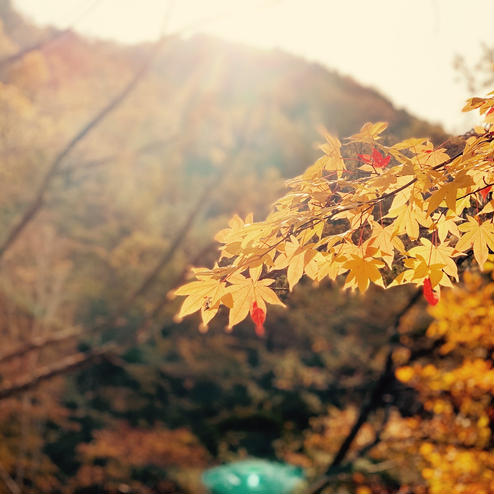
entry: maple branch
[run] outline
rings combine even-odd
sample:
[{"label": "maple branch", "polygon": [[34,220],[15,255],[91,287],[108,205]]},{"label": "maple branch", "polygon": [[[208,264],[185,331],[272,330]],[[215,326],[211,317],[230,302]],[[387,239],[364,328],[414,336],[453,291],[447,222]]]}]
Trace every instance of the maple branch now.
[{"label": "maple branch", "polygon": [[463,199],[469,196],[480,192],[486,188],[489,187],[494,186],[494,183],[486,183],[483,187],[457,198],[456,201]]},{"label": "maple branch", "polygon": [[[374,202],[376,203],[393,196],[415,183],[419,179],[415,178],[397,189],[374,200],[368,202]],[[430,169],[434,170],[438,170],[451,163],[456,159],[463,155],[463,150],[455,155],[444,162],[435,166]],[[486,138],[486,142],[490,142],[494,139],[490,136]]]},{"label": "maple branch", "polygon": [[[362,215],[376,205],[381,203],[385,200],[394,196],[417,182],[418,178],[414,178],[402,186],[379,197],[363,202],[358,203],[357,206],[354,204],[342,208],[336,205],[331,208],[329,214],[323,214],[316,218],[312,218],[301,224],[294,230],[290,230],[279,238],[276,242],[268,247],[265,251],[250,258],[246,257],[244,261],[237,264],[236,267],[240,268],[249,264],[254,259],[261,259],[281,244],[289,239],[293,235],[297,235],[305,230],[322,222],[327,222],[331,220],[338,214],[344,212],[353,210],[359,207],[368,206],[360,213]],[[433,170],[438,170],[451,163],[463,154],[463,151],[457,153],[444,162],[437,165],[431,168]],[[492,184],[487,184],[481,189],[477,190],[457,199],[458,200],[475,193]],[[489,137],[486,142],[491,142],[493,139]],[[351,232],[356,231],[356,229]]]},{"label": "maple branch", "polygon": [[[374,205],[394,196],[400,192],[406,189],[418,181],[419,180],[415,177],[408,182],[402,186],[381,196],[371,200],[364,202],[360,203],[360,205],[364,205],[368,204],[370,205]],[[464,153],[460,152],[455,155],[444,162],[431,168],[432,170],[436,170],[440,169],[449,164],[459,157]],[[355,206],[348,206],[350,207],[340,209],[336,213],[347,211],[355,208]],[[335,213],[333,213],[325,219],[331,219]]]}]

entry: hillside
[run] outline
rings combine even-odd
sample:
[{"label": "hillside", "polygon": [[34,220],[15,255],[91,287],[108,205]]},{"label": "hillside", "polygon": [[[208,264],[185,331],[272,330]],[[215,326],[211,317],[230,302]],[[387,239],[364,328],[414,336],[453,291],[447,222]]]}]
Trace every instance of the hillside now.
[{"label": "hillside", "polygon": [[[55,377],[9,399],[0,413],[0,433],[5,439],[0,450],[0,465],[28,492],[85,492],[200,493],[198,471],[219,462],[249,455],[288,459],[310,466],[312,461],[300,453],[300,443],[314,416],[324,416],[328,409],[358,406],[384,357],[378,351],[386,337],[383,322],[391,321],[393,304],[403,302],[404,290],[384,296],[376,289],[365,299],[351,296],[328,285],[316,292],[308,282],[291,294],[282,293],[292,308],[289,314],[280,310],[269,321],[266,340],[258,339],[248,324],[229,334],[224,331],[224,320],[205,334],[198,330],[198,320],[175,321],[177,303],[165,296],[187,276],[187,266],[209,264],[216,254],[213,235],[234,213],[264,215],[283,187],[283,179],[299,173],[317,157],[320,125],[339,136],[351,135],[367,121],[387,120],[394,136],[429,135],[436,143],[445,138],[444,131],[395,108],[383,95],[333,71],[282,52],[258,50],[199,35],[188,39],[170,38],[140,83],[105,119],[80,139],[52,176],[25,229],[5,251],[0,279],[0,332],[6,353],[34,341],[55,341],[0,363],[1,384],[12,384],[61,366]],[[4,241],[31,204],[59,152],[87,122],[125,86],[152,50],[152,45],[124,46],[67,32],[15,62],[1,62],[19,50],[55,35],[57,30],[36,27],[13,11],[8,0],[0,0],[0,157],[2,163],[0,187],[0,243]],[[396,407],[406,411],[414,407],[414,392],[398,383]],[[65,366],[68,358],[81,358],[81,365]]]}]

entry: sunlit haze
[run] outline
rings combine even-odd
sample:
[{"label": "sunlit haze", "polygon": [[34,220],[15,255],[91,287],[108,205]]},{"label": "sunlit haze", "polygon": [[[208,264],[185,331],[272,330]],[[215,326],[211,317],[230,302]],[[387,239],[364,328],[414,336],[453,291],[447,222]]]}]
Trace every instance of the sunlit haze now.
[{"label": "sunlit haze", "polygon": [[[340,1],[322,0],[284,0],[263,2],[218,0],[179,0],[172,4],[167,30],[172,33],[187,28],[185,33],[204,32],[226,39],[266,49],[277,48],[318,62],[343,74],[352,76],[361,84],[376,88],[400,108],[405,108],[416,115],[441,124],[449,131],[460,132],[472,125],[471,117],[459,113],[464,101],[470,95],[453,67],[454,55],[462,55],[473,66],[481,56],[481,42],[493,46],[494,4],[491,0],[418,0],[410,1],[382,0],[371,2],[367,0]],[[164,0],[15,0],[14,5],[39,23],[66,27],[76,20],[75,29],[90,36],[115,39],[128,44],[155,38],[160,32],[168,2]],[[473,12],[473,3],[482,16],[475,19],[474,27],[467,11]]]}]

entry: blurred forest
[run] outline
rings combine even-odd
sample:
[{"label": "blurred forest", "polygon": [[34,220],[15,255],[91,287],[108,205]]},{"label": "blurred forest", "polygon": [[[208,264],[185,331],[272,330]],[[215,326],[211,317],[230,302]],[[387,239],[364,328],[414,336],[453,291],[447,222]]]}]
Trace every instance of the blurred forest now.
[{"label": "blurred forest", "polygon": [[[210,265],[218,250],[212,238],[233,214],[263,216],[283,188],[283,179],[299,173],[317,157],[317,130],[321,125],[340,137],[356,132],[365,121],[386,120],[395,138],[428,135],[437,144],[448,138],[442,130],[395,108],[383,95],[327,69],[279,51],[265,52],[203,36],[165,38],[158,50],[151,44],[125,46],[35,26],[15,12],[8,0],[0,0],[0,333],[0,493],[204,493],[199,473],[222,462],[248,457],[276,459],[302,466],[312,480],[326,472],[365,402],[373,409],[325,492],[371,493],[489,494],[493,479],[492,432],[494,419],[490,389],[493,381],[492,282],[487,275],[469,271],[462,287],[450,292],[428,313],[422,303],[402,315],[413,289],[372,290],[364,297],[341,291],[337,283],[314,287],[308,282],[281,296],[290,309],[273,311],[262,339],[248,323],[227,334],[224,321],[203,332],[197,320],[174,321],[178,303],[166,294],[186,279],[189,265]],[[86,124],[113,102],[111,109],[84,132]],[[380,396],[368,396],[375,382],[382,382]],[[396,326],[400,337],[390,342],[389,328]],[[387,358],[394,364],[383,374]]]}]

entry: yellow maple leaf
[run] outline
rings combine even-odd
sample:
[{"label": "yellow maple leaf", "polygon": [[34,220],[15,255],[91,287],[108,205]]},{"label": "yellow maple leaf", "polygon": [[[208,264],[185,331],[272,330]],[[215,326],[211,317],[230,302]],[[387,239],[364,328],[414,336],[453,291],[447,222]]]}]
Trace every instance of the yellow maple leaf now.
[{"label": "yellow maple leaf", "polygon": [[470,248],[473,247],[474,256],[480,268],[483,269],[485,262],[487,261],[489,250],[494,251],[494,224],[490,221],[485,221],[481,223],[475,218],[471,216],[468,216],[468,222],[462,224],[458,227],[461,232],[465,232],[455,245],[455,250],[459,252],[464,252]]},{"label": "yellow maple leaf", "polygon": [[228,280],[233,284],[228,286],[226,291],[231,297],[232,301],[229,316],[228,329],[230,329],[247,317],[254,302],[256,302],[259,308],[266,312],[266,302],[275,305],[285,306],[279,299],[275,292],[269,286],[275,281],[272,279],[262,279],[262,280],[247,278],[240,274],[236,274]]},{"label": "yellow maple leaf", "polygon": [[386,227],[381,226],[379,223],[371,220],[370,223],[372,227],[372,232],[371,237],[366,241],[381,251],[382,258],[391,270],[394,257],[394,251],[395,249],[402,253],[406,252],[402,241],[397,235],[395,227],[393,224]]},{"label": "yellow maple leaf", "polygon": [[217,279],[204,277],[204,278],[186,284],[180,287],[173,292],[173,296],[187,296],[183,303],[179,312],[176,318],[181,319],[185,316],[200,310],[203,320],[203,324],[207,324],[217,312],[207,312],[218,308],[221,299],[226,293],[226,284],[222,281]]},{"label": "yellow maple leaf", "polygon": [[405,140],[404,140],[397,143],[392,146],[393,149],[400,150],[415,148],[422,145],[429,140],[426,138],[410,138]]},{"label": "yellow maple leaf", "polygon": [[443,185],[429,197],[427,213],[429,215],[438,208],[443,200],[445,201],[448,208],[456,214],[456,203],[458,194],[458,190],[473,185],[473,181],[471,177],[467,175],[466,171],[462,171],[456,176],[454,180]]},{"label": "yellow maple leaf", "polygon": [[375,122],[377,123],[366,122],[361,128],[359,133],[355,134],[348,138],[351,142],[365,142],[371,144],[376,140],[379,139],[379,135],[388,127],[388,122]]},{"label": "yellow maple leaf", "polygon": [[[428,267],[437,266],[441,266],[441,269],[445,276],[440,277],[439,283],[445,286],[450,286],[451,283],[448,277],[453,278],[458,281],[458,269],[453,257],[459,254],[455,254],[455,250],[446,243],[442,243],[435,245],[429,240],[425,238],[420,238],[422,246],[417,246],[409,250],[409,256],[416,258],[420,262],[424,262]],[[417,270],[417,265],[413,268]]]},{"label": "yellow maple leaf", "polygon": [[384,286],[381,274],[378,268],[382,267],[384,264],[383,262],[373,258],[369,258],[365,259],[352,254],[352,258],[348,260],[344,263],[343,267],[349,270],[349,273],[345,282],[345,287],[350,287],[352,288],[357,286],[362,294],[367,290],[370,282],[372,282],[380,286]]},{"label": "yellow maple leaf", "polygon": [[441,243],[443,243],[449,233],[454,235],[459,238],[460,234],[458,228],[457,222],[462,219],[458,216],[448,211],[446,215],[438,213],[433,218],[437,226],[437,231],[438,237]]}]

